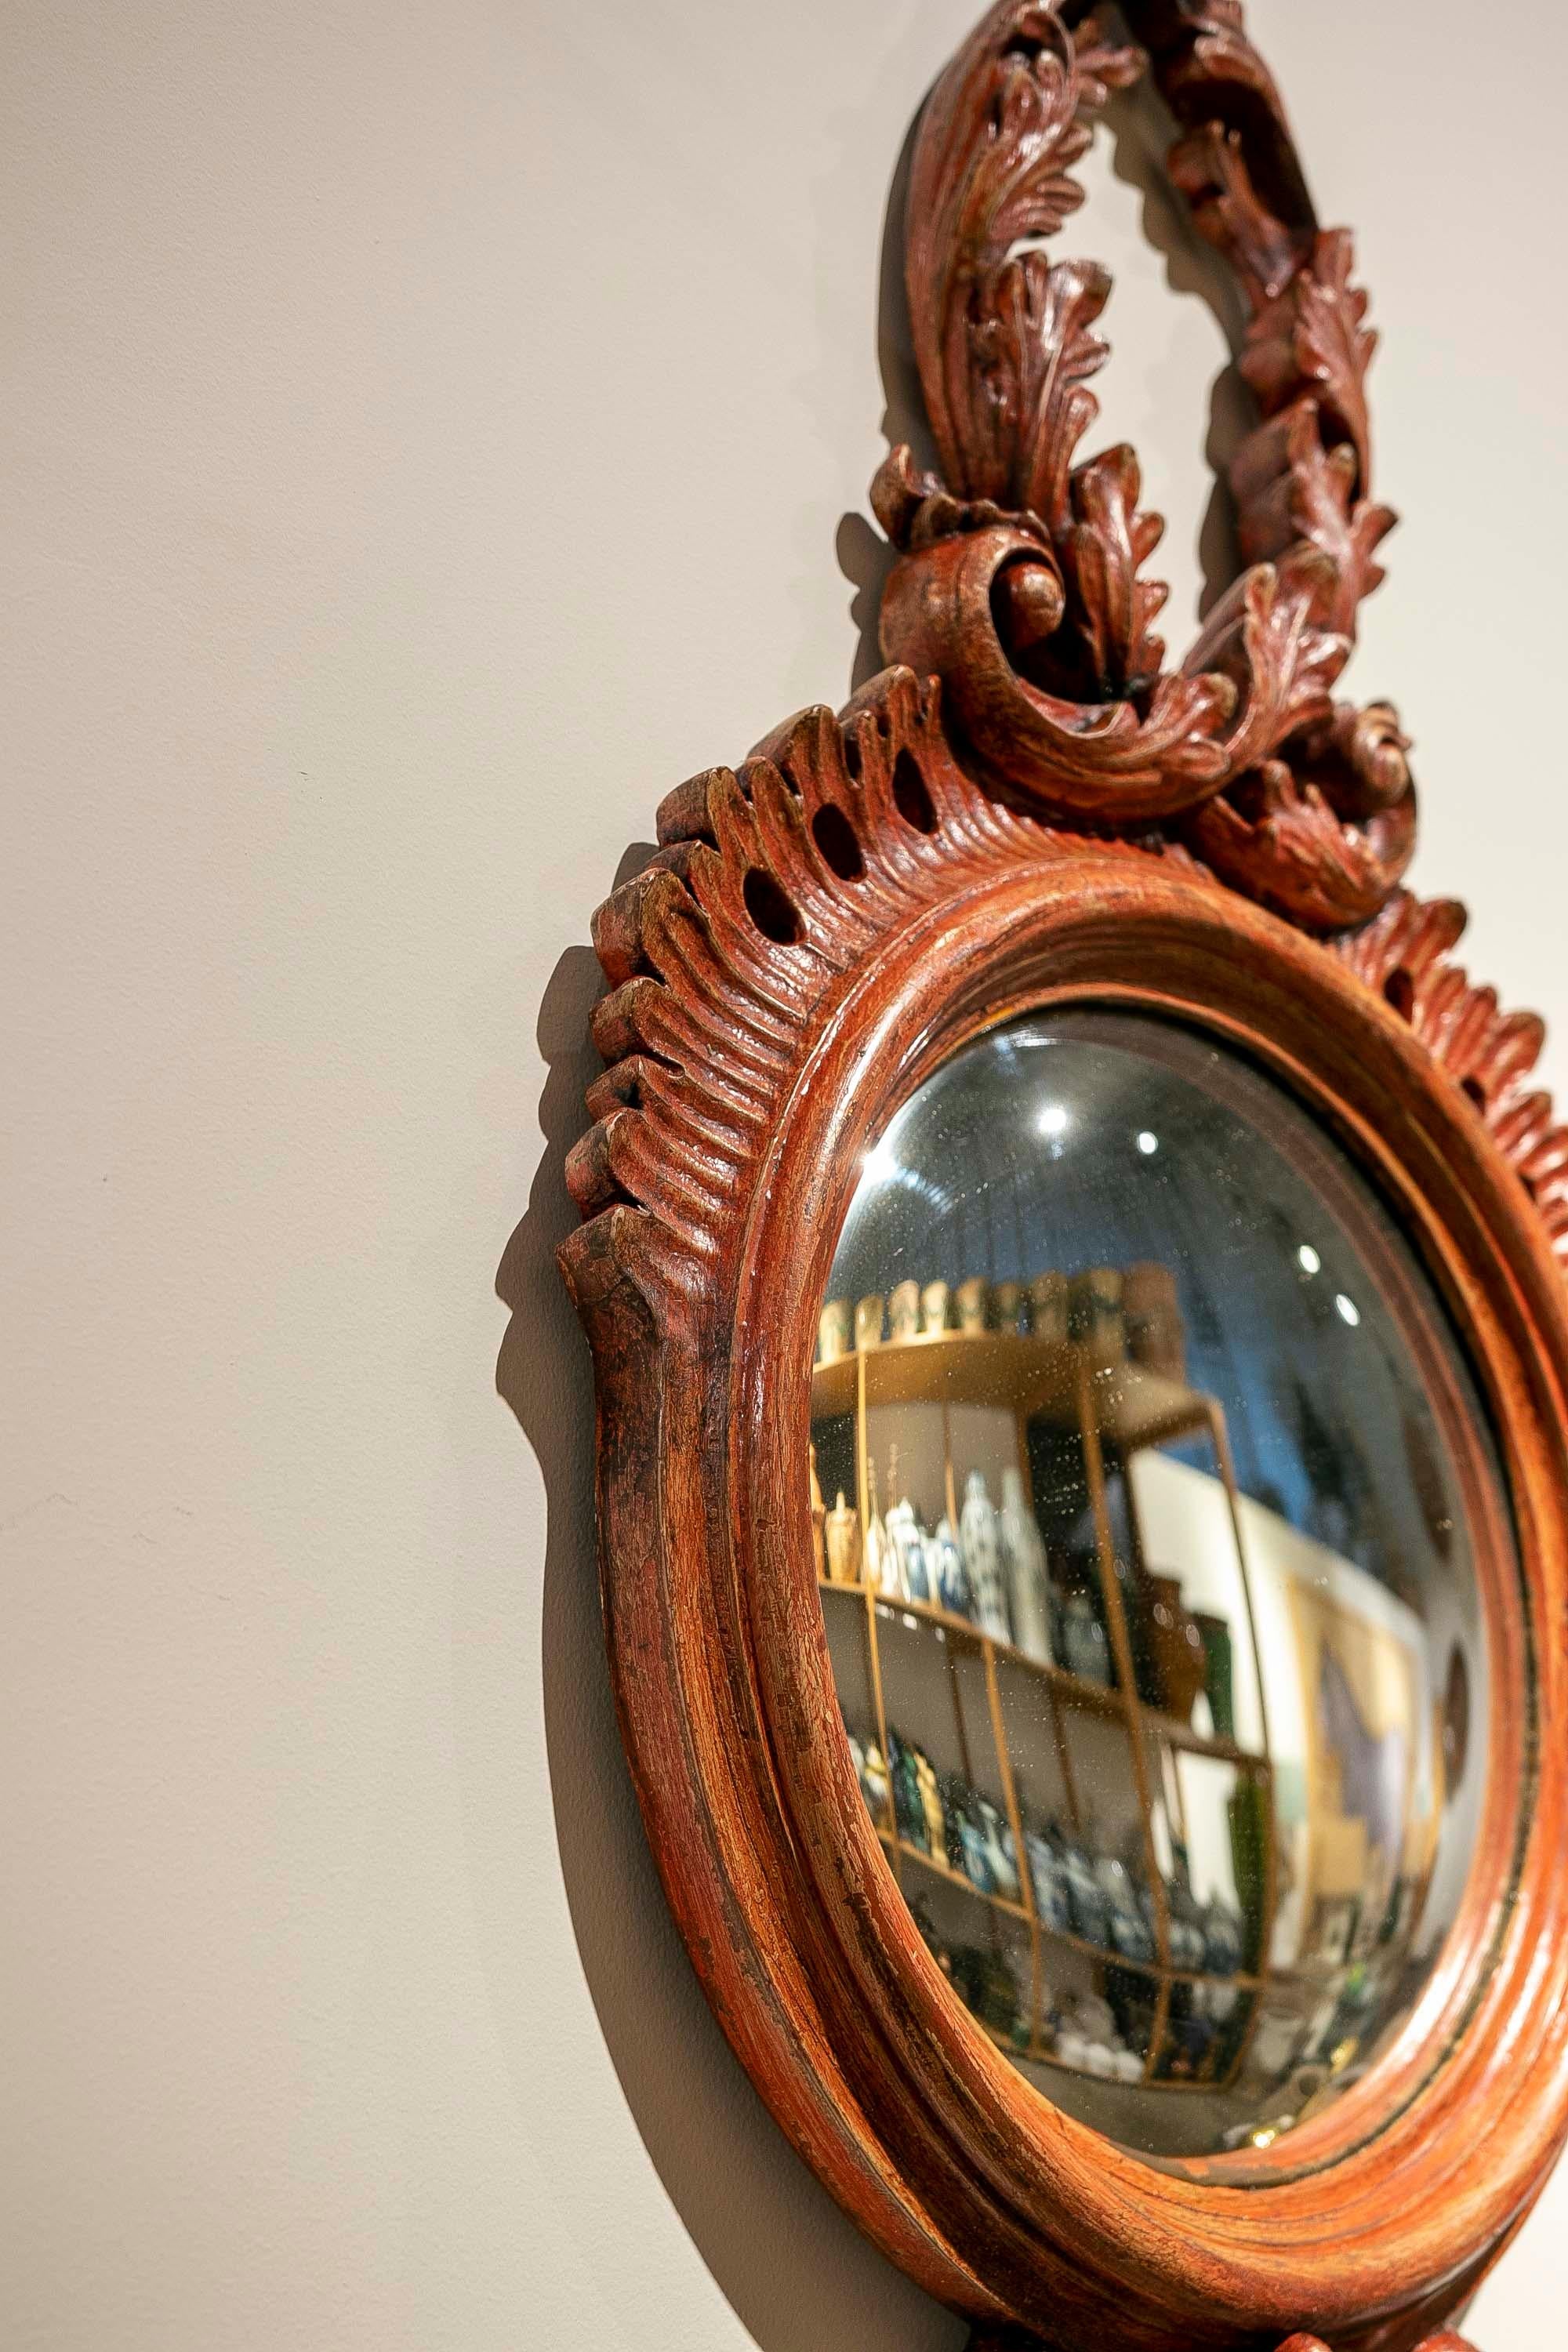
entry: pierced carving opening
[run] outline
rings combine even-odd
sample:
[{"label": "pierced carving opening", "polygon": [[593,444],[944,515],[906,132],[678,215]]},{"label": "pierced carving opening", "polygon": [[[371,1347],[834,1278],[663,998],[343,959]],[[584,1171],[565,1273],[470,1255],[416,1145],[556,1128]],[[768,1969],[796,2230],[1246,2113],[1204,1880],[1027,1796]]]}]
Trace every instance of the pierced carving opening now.
[{"label": "pierced carving opening", "polygon": [[1483,1115],[1487,1106],[1485,1090],[1474,1076],[1467,1076],[1460,1080],[1460,1088]]},{"label": "pierced carving opening", "polygon": [[757,866],[747,871],[742,885],[743,902],[753,924],[762,934],[777,944],[786,946],[798,944],[805,934],[796,907],[770,873]]},{"label": "pierced carving opening", "polygon": [[895,762],[892,782],[892,796],[899,813],[913,829],[926,835],[935,834],[937,819],[926,783],[918,763],[910,752],[906,749],[900,751]]},{"label": "pierced carving opening", "polygon": [[1415,1007],[1415,985],[1408,972],[1401,969],[1390,973],[1384,983],[1383,992],[1387,1002],[1399,1015],[1408,1023],[1413,1022]]},{"label": "pierced carving opening", "polygon": [[836,804],[826,803],[816,811],[810,824],[816,845],[831,871],[841,880],[852,881],[862,877],[866,867],[856,832],[847,818]]}]

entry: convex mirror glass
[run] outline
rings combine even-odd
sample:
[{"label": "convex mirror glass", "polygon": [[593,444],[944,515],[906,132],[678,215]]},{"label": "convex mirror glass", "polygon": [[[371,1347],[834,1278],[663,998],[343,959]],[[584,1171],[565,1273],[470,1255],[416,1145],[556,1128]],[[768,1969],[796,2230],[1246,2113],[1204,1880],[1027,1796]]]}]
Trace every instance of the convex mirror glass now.
[{"label": "convex mirror glass", "polygon": [[863,1793],[901,1895],[956,1994],[1018,2069],[1060,2108],[1135,2150],[1168,2158],[1269,2144],[1361,2078],[1410,2016],[1461,1903],[1481,1811],[1490,1699],[1477,1559],[1511,1538],[1484,1413],[1440,1302],[1371,1186],[1292,1097],[1195,1032],[1131,1013],[1085,1011],[1019,1020],[963,1049],[912,1097],[867,1155],[833,1264],[812,1378],[811,1474],[818,1578],[837,1692]]}]

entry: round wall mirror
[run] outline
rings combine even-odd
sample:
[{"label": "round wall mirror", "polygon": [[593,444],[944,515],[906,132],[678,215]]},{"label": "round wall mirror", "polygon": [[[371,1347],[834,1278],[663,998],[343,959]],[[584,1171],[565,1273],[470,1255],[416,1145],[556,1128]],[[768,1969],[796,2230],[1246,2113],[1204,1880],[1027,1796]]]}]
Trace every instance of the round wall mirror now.
[{"label": "round wall mirror", "polygon": [[[1545,2180],[1568,2128],[1568,1136],[1534,1074],[1542,1030],[1455,961],[1464,910],[1405,890],[1417,806],[1398,714],[1336,696],[1390,514],[1373,492],[1365,375],[1373,343],[1346,232],[1321,226],[1270,77],[1233,7],[995,4],[931,91],[900,184],[908,324],[928,436],[890,448],[871,491],[889,552],[878,619],[886,668],[837,712],[815,705],[666,795],[654,855],[599,910],[592,1125],[567,1161],[584,1224],[560,1255],[595,1353],[602,1582],[617,1709],[651,1845],[694,1967],[742,2064],[800,2156],[893,2263],[997,2346],[1434,2352]],[[1054,247],[1094,117],[1145,79],[1175,120],[1171,180],[1237,279],[1237,375],[1258,404],[1226,467],[1241,567],[1173,664],[1151,625],[1163,601],[1135,453],[1088,441],[1108,276]]]},{"label": "round wall mirror", "polygon": [[1411,2021],[1462,1901],[1482,1818],[1490,1690],[1480,1567],[1513,1541],[1487,1419],[1444,1309],[1409,1247],[1357,1169],[1288,1094],[1194,1030],[1131,1013],[1084,1010],[1019,1019],[961,1050],[917,1091],[867,1154],[832,1265],[811,1382],[812,1493],[824,1619],[844,1724],[889,1870],[958,2000],[1047,2100],[1133,2151],[1165,2159],[1269,2146],[1367,2074]]}]

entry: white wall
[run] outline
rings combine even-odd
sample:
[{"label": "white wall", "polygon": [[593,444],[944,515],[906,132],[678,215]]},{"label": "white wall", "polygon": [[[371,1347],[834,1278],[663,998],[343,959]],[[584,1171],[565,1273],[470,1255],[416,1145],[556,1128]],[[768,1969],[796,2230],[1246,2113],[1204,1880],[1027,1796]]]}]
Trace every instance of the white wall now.
[{"label": "white wall", "polygon": [[[6,505],[6,1107],[15,1140],[5,1352],[16,1369],[5,1465],[3,2340],[30,2352],[496,2352],[580,2343],[646,2352],[956,2352],[963,2330],[890,2273],[786,2153],[711,2026],[663,1912],[615,1744],[591,1581],[589,1380],[550,1259],[568,1220],[558,1172],[586,1074],[587,919],[668,786],[850,679],[866,549],[865,486],[882,447],[875,310],[884,198],[914,107],[978,0],[799,0],[784,10],[677,0],[592,9],[526,0],[13,0],[4,12]],[[1495,27],[1459,0],[1258,0],[1328,216],[1353,220],[1387,343],[1377,378],[1383,490],[1407,512],[1356,675],[1405,706],[1426,794],[1420,883],[1473,898],[1475,962],[1514,1000],[1568,1015],[1560,903],[1568,812],[1544,724],[1562,688],[1562,103],[1568,23],[1541,0]],[[1190,601],[1214,321],[1137,243],[1139,197],[1105,166],[1072,243],[1121,266],[1106,437],[1135,431]],[[1476,2323],[1491,2352],[1558,2342],[1564,2189],[1511,2252]]]}]

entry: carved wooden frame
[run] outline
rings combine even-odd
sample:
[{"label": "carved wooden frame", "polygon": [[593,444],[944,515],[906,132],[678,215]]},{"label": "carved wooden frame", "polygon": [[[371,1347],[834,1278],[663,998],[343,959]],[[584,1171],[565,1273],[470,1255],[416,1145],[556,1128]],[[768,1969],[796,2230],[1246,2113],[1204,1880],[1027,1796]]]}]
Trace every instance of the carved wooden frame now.
[{"label": "carved wooden frame", "polygon": [[[1387,511],[1366,505],[1365,344],[1344,241],[1317,232],[1275,97],[1227,0],[1131,8],[1187,133],[1174,170],[1253,289],[1252,375],[1266,414],[1239,463],[1243,540],[1257,555],[1180,674],[1163,674],[1137,567],[1152,542],[1129,452],[1072,468],[1086,362],[1072,342],[1086,269],[1012,248],[1068,209],[1084,111],[1134,67],[1081,13],[1002,0],[935,89],[910,174],[910,292],[942,480],[897,451],[878,480],[877,509],[902,552],[883,612],[890,668],[839,715],[812,709],[664,803],[657,858],[599,910],[595,940],[610,985],[594,1029],[606,1064],[568,1175],[585,1221],[561,1257],[595,1354],[603,1589],[618,1710],[650,1841],[695,1966],[736,2051],[800,2153],[894,2261],[991,2336],[1147,2352],[1252,2352],[1306,2325],[1346,2352],[1405,2352],[1461,2306],[1541,2186],[1568,2126],[1568,1686],[1561,1631],[1568,1607],[1568,1139],[1528,1079],[1542,1034],[1451,961],[1463,915],[1396,889],[1414,835],[1414,801],[1395,720],[1327,701]],[[1464,1330],[1500,1436],[1524,1572],[1485,1591],[1497,1685],[1488,1817],[1474,1878],[1434,1979],[1392,2053],[1326,2113],[1264,2152],[1158,2166],[1130,2157],[1049,2106],[976,2028],[926,1950],[877,1844],[843,1736],[816,1592],[802,1470],[816,1314],[862,1153],[893,1111],[952,1050],[1023,1010],[1075,1002],[1146,1007],[1202,1026],[1277,1076],[1344,1142],[1392,1204]],[[1351,354],[1355,394],[1314,358]]]}]

